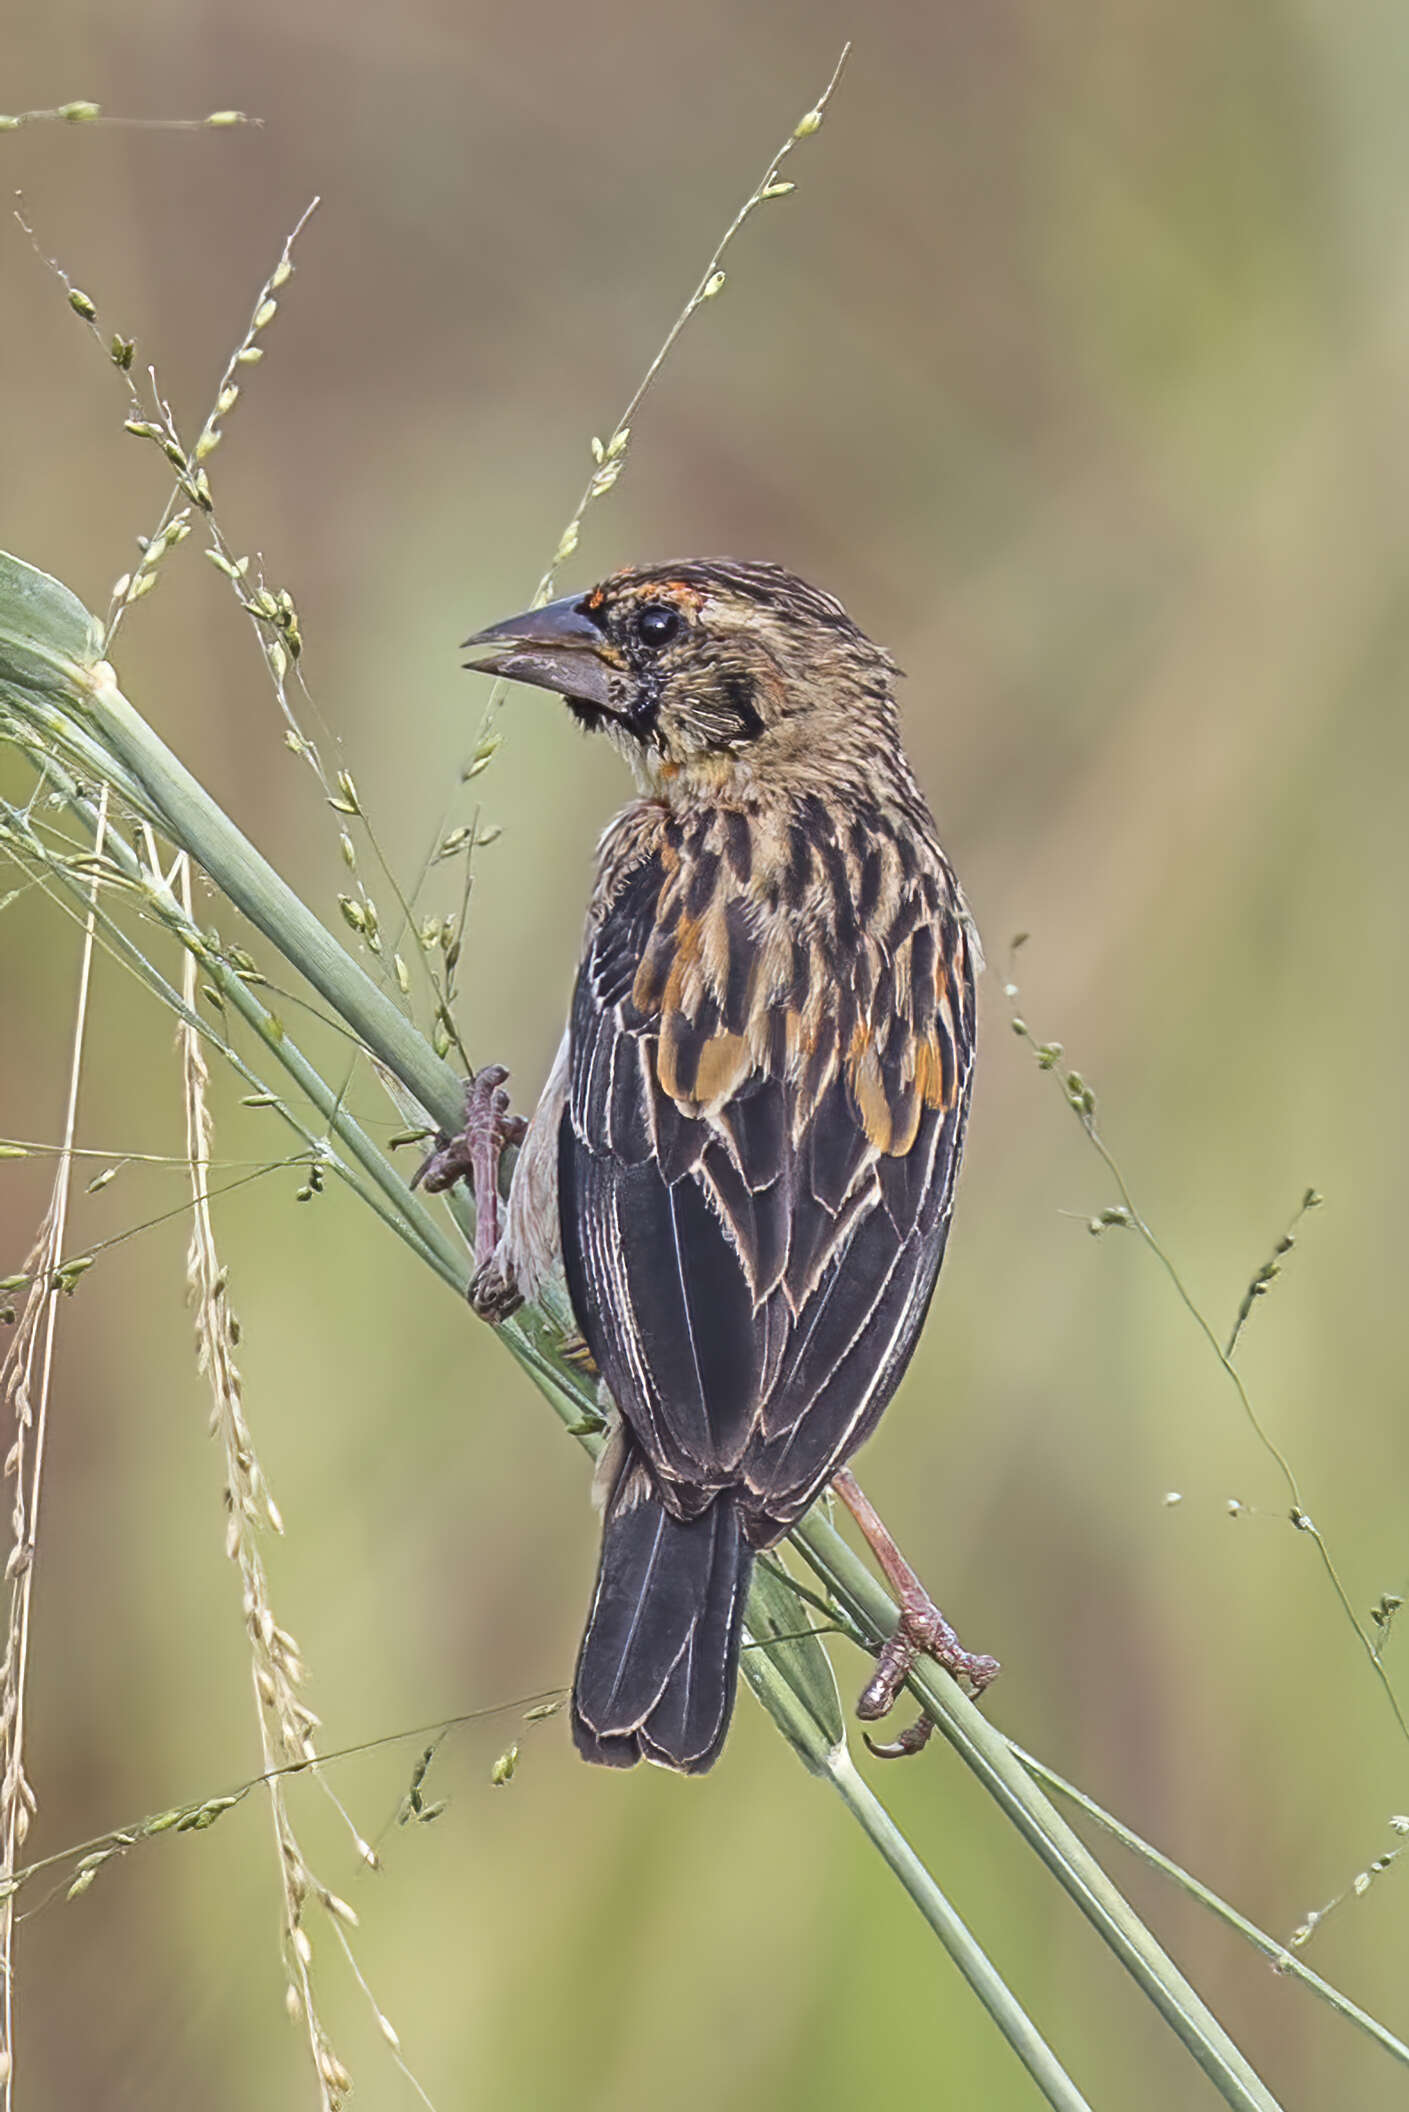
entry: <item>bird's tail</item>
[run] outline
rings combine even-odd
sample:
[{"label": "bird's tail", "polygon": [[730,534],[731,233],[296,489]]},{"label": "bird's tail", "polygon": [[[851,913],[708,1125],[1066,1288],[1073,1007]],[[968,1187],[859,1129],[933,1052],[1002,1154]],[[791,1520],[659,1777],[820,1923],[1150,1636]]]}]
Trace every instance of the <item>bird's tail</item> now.
[{"label": "bird's tail", "polygon": [[650,1470],[638,1456],[629,1458],[608,1502],[598,1580],[574,1679],[572,1719],[575,1744],[584,1758],[601,1764],[630,1767],[641,1757],[691,1774],[709,1769],[722,1747],[733,1709],[744,1608],[753,1556],[743,1540],[734,1498],[721,1492],[698,1518],[683,1523],[668,1512]]}]

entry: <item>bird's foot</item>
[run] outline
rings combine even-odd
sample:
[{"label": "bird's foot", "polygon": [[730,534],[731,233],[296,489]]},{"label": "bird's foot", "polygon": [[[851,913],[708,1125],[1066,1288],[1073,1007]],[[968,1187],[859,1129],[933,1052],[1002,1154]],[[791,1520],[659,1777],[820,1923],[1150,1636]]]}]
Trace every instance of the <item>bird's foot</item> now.
[{"label": "bird's foot", "polygon": [[[878,1721],[891,1711],[917,1657],[928,1656],[979,1696],[1000,1672],[999,1662],[989,1655],[970,1652],[961,1645],[956,1632],[933,1601],[848,1469],[833,1478],[833,1487],[851,1511],[896,1596],[901,1614],[895,1631],[878,1649],[876,1669],[859,1698],[856,1715],[866,1722]],[[896,1758],[920,1751],[927,1742],[933,1725],[924,1716],[893,1741],[882,1745],[866,1735],[866,1744],[878,1757]]]},{"label": "bird's foot", "polygon": [[[878,1741],[867,1732],[861,1733],[868,1750],[876,1757],[883,1759],[897,1759],[911,1756],[923,1750],[928,1743],[934,1728],[932,1720],[927,1715],[920,1715],[891,1741]],[[858,1704],[857,1716],[864,1716],[864,1709]]]},{"label": "bird's foot", "polygon": [[469,1286],[468,1296],[470,1305],[477,1315],[493,1325],[498,1325],[521,1307],[524,1301],[515,1281],[492,1258],[477,1268]]},{"label": "bird's foot", "polygon": [[497,1064],[480,1070],[466,1085],[465,1126],[458,1135],[441,1134],[434,1149],[422,1163],[410,1184],[432,1193],[445,1192],[463,1178],[472,1188],[476,1214],[475,1251],[476,1268],[469,1299],[481,1316],[494,1321],[502,1320],[522,1302],[514,1286],[493,1259],[499,1243],[499,1173],[503,1150],[522,1142],[527,1126],[523,1118],[512,1113],[505,1085],[508,1069]]},{"label": "bird's foot", "polygon": [[[864,1722],[876,1722],[891,1712],[918,1656],[927,1656],[979,1696],[1001,1670],[994,1657],[968,1651],[960,1643],[954,1629],[919,1586],[917,1596],[904,1605],[895,1631],[878,1649],[876,1669],[857,1700],[856,1715]],[[922,1716],[892,1741],[881,1743],[864,1734],[867,1747],[880,1758],[902,1758],[923,1749],[934,1727],[929,1717]]]}]

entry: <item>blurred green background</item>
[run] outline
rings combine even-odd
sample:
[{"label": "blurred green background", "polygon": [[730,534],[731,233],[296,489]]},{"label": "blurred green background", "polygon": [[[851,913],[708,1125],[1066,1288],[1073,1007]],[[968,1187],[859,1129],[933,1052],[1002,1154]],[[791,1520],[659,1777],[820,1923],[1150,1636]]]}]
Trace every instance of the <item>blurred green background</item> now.
[{"label": "blurred green background", "polygon": [[[865,1483],[969,1642],[1004,1659],[992,1717],[1282,1936],[1392,1843],[1409,1757],[1269,1462],[1168,1285],[1131,1238],[1085,1232],[1112,1185],[1005,1018],[1005,942],[1024,927],[1023,1010],[1098,1086],[1104,1124],[1144,1206],[1221,1328],[1309,1181],[1328,1197],[1246,1339],[1247,1376],[1361,1612],[1406,1581],[1404,941],[1409,590],[1409,21],[1372,0],[1085,0],[706,8],[143,1],[120,11],[64,1],[9,14],[0,100],[12,111],[86,96],[131,117],[257,111],[266,129],[192,135],[43,125],[0,137],[0,175],[109,328],[133,335],[192,432],[286,232],[315,191],[324,199],[211,474],[224,529],[299,601],[310,685],[399,873],[413,874],[457,788],[484,707],[456,641],[526,600],[605,433],[735,208],[854,32],[857,52],[823,131],[789,165],[798,193],[760,212],[647,404],[623,484],[590,518],[568,585],[630,559],[719,551],[778,558],[837,593],[905,665],[908,741],[990,948],[977,1104],[946,1280],[908,1381],[862,1464]],[[845,1816],[745,1698],[725,1761],[705,1782],[582,1769],[558,1720],[527,1734],[513,1785],[489,1785],[515,1715],[455,1734],[433,1764],[436,1826],[387,1831],[420,1742],[339,1764],[332,1779],[386,1864],[362,1877],[311,1783],[293,1793],[317,1865],[362,1913],[359,1958],[431,2099],[443,2107],[1030,2106],[1034,2091]],[[582,1460],[488,1336],[345,1195],[301,1207],[279,1173],[221,1204],[254,1433],[289,1529],[269,1551],[275,1608],[303,1645],[328,1748],[556,1686],[568,1677],[595,1557]],[[180,1216],[111,1250],[64,1309],[37,1577],[31,1733],[39,1854],[257,1770],[248,1663],[189,1332]],[[300,2035],[283,2020],[273,1845],[255,1799],[204,1836],[156,1841],[20,1926],[19,2063],[27,2106],[300,2106],[314,2101]],[[531,1102],[560,1032],[595,837],[626,791],[614,756],[580,742],[550,699],[515,692],[481,797],[502,835],[479,861],[461,1014],[474,1060],[505,1059]],[[123,432],[124,394],[18,226],[0,222],[0,540],[101,607],[167,492],[160,458]],[[939,1741],[876,1784],[1096,2104],[1178,2112],[1213,2093]],[[192,540],[122,632],[124,685],[287,875],[336,922],[335,826],[282,734],[244,619]],[[1184,1899],[1111,1850],[1112,1867],[1289,2108],[1400,2105],[1403,2074]],[[56,1137],[77,950],[71,928],[31,896],[0,917],[0,1131]],[[179,1083],[169,1020],[101,962],[81,1140],[108,1150],[179,1150]],[[1392,1870],[1330,1917],[1305,1956],[1403,2034],[1409,1872]],[[323,2006],[365,2105],[412,2104],[329,1937],[316,1929]],[[180,1206],[181,1174],[132,1169],[80,1207],[72,1248]],[[0,1271],[21,1264],[49,1168],[19,1161],[0,1178]],[[219,1080],[220,1152],[273,1157],[284,1137]]]}]

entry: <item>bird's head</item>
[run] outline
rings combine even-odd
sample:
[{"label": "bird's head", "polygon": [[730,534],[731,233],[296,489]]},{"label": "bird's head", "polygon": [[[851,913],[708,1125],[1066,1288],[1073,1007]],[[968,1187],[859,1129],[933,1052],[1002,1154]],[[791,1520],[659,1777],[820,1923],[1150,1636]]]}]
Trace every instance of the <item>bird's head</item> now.
[{"label": "bird's head", "polygon": [[774,760],[817,754],[819,742],[878,730],[877,720],[890,718],[894,664],[852,624],[839,602],[772,564],[694,560],[656,567],[623,569],[589,591],[491,625],[466,641],[471,669],[541,686],[561,695],[584,728],[608,732],[649,782],[721,777]]}]

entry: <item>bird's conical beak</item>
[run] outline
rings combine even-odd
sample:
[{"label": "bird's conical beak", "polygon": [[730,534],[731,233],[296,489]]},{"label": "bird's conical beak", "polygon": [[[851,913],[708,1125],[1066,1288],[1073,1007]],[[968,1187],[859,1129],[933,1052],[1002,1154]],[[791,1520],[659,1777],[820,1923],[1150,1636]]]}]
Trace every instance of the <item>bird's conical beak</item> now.
[{"label": "bird's conical beak", "polygon": [[490,626],[465,640],[465,648],[474,656],[465,663],[468,668],[539,686],[567,697],[610,709],[609,680],[615,658],[601,630],[583,613],[581,596],[568,596]]}]

